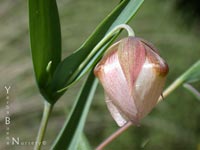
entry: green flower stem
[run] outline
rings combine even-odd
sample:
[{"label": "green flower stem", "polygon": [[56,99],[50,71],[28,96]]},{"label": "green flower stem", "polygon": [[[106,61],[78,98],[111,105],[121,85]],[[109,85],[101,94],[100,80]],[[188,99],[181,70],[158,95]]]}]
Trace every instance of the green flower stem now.
[{"label": "green flower stem", "polygon": [[49,117],[52,111],[53,105],[49,103],[46,101],[45,101],[44,105],[44,109],[42,118],[40,127],[38,133],[37,140],[36,138],[36,143],[34,149],[35,150],[40,150],[42,145],[45,133],[46,130]]},{"label": "green flower stem", "polygon": [[158,103],[162,100],[164,100],[162,99],[168,96],[168,95],[181,85],[182,85],[184,81],[182,77],[181,79],[182,76],[181,76],[173,82],[163,93],[161,97],[160,95],[158,102],[156,103]]},{"label": "green flower stem", "polygon": [[99,49],[104,45],[105,45],[110,38],[122,29],[124,29],[128,32],[128,36],[135,36],[134,32],[131,27],[126,24],[122,24],[117,26],[106,35],[94,48],[85,60],[86,61],[82,61],[84,62],[80,64],[82,65],[80,65],[78,70],[82,69],[90,60],[97,51]]},{"label": "green flower stem", "polygon": [[[104,46],[108,41],[110,39],[122,29],[124,29],[128,32],[128,36],[135,36],[135,34],[131,27],[129,25],[125,24],[121,24],[117,26],[107,34],[105,36],[94,48],[91,52],[86,58],[80,65],[77,70],[73,73],[73,77],[72,75],[71,80],[72,80],[80,73],[82,69],[86,68],[85,67],[90,61],[100,48]],[[65,91],[69,86],[75,83],[76,82],[72,82],[72,83],[68,85],[68,86],[57,91],[58,93],[61,92]],[[71,82],[70,79],[69,82]]]},{"label": "green flower stem", "polygon": [[[132,125],[133,125],[132,122],[128,122],[128,123],[124,125],[124,126],[120,128],[116,131],[104,141],[95,149],[97,150],[103,150],[105,146],[106,146],[120,135]],[[177,88],[181,85],[182,85],[185,80],[184,81],[185,77],[185,73],[178,78],[164,91],[162,97],[161,95],[158,101],[158,104],[163,98],[163,97],[165,98],[166,97]]]}]

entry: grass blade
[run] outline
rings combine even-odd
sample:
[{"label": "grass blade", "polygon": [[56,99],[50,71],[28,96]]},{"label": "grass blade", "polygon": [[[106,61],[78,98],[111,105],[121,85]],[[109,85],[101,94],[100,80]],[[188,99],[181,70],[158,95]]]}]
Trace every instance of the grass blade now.
[{"label": "grass blade", "polygon": [[182,86],[189,91],[192,95],[194,95],[195,98],[200,101],[200,92],[191,85],[187,83],[186,83]]},{"label": "grass blade", "polygon": [[186,82],[190,83],[200,81],[200,60],[199,60],[189,68],[182,76],[182,77],[185,83]]},{"label": "grass blade", "polygon": [[69,119],[66,121],[59,135],[52,148],[54,150],[73,150],[77,149],[78,144],[80,140],[81,135],[83,131],[83,129],[86,119],[92,100],[98,83],[97,79],[94,78],[93,72],[91,72],[82,89],[71,112],[70,115]]}]

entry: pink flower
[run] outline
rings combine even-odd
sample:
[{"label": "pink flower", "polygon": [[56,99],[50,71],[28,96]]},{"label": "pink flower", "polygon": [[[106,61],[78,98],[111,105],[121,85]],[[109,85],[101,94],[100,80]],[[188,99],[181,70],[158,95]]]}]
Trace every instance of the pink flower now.
[{"label": "pink flower", "polygon": [[119,126],[123,126],[127,121],[131,121],[134,124],[138,124],[140,120],[148,114],[156,104],[160,95],[161,95],[165,82],[168,71],[168,66],[164,60],[160,57],[157,50],[151,44],[147,42],[142,39],[135,37],[128,37],[121,40],[110,47],[105,55],[99,63],[95,66],[94,72],[102,84],[105,91],[106,103],[110,112],[112,116]]}]

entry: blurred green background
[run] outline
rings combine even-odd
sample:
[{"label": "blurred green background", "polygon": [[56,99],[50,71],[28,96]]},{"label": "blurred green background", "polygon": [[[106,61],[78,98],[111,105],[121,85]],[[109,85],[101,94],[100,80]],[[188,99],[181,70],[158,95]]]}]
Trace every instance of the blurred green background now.
[{"label": "blurred green background", "polygon": [[[0,98],[0,150],[28,150],[34,148],[29,145],[24,146],[16,145],[6,145],[6,127],[10,126],[10,132],[9,137],[19,137],[21,141],[34,141],[39,127],[43,106],[43,99],[39,94],[35,83],[30,51],[28,26],[27,1],[21,0],[1,0],[0,3]],[[200,150],[200,101],[198,101],[187,91],[183,88],[179,88],[156,107],[151,114],[142,121],[140,127],[132,127],[108,146],[106,150],[183,150]],[[169,75],[167,81],[167,86],[191,65],[200,58],[200,47],[199,26],[193,26],[187,27],[182,19],[181,15],[174,10],[174,1],[147,0],[130,23],[137,35],[153,43],[159,49],[161,54],[168,62],[170,69]],[[61,22],[63,53],[65,57],[75,50],[85,40],[98,24],[114,7],[119,2],[115,0],[100,0],[96,1],[92,0],[75,0],[58,0],[58,4]],[[98,87],[87,121],[85,128],[85,132],[91,145],[94,148],[103,140],[116,130],[119,129],[111,117],[104,102],[104,94],[101,86]],[[63,96],[57,103],[49,122],[47,133],[45,139],[47,143],[42,149],[48,150],[61,127],[67,115],[78,92],[81,83],[78,83]],[[11,120],[11,124],[6,126],[4,120],[6,115],[6,94],[4,86],[9,84],[11,88],[9,95],[9,109]],[[195,86],[200,87],[197,83]]]}]

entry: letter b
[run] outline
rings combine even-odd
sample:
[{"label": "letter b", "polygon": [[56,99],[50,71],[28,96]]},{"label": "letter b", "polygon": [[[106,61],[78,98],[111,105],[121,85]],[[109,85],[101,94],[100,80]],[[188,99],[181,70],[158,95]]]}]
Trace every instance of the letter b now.
[{"label": "letter b", "polygon": [[5,124],[8,125],[10,124],[10,117],[5,117]]}]

